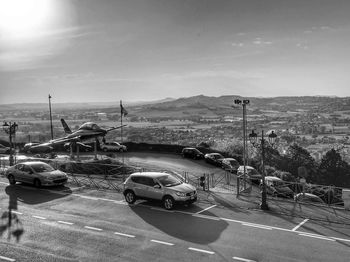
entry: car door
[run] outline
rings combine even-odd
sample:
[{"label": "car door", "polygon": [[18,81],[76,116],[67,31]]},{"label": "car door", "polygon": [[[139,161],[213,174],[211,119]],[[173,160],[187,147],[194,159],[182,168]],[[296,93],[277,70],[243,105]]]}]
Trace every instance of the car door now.
[{"label": "car door", "polygon": [[33,183],[34,179],[34,173],[31,167],[27,165],[23,165],[22,173],[23,175],[23,182],[29,183]]},{"label": "car door", "polygon": [[21,182],[25,182],[25,174],[23,168],[24,170],[24,165],[22,164],[18,164],[15,168],[15,172],[13,174],[15,178],[15,180]]},{"label": "car door", "polygon": [[163,196],[163,191],[162,187],[157,181],[152,178],[147,178],[148,187],[147,188],[147,192],[148,198],[152,199],[161,200]]},{"label": "car door", "polygon": [[134,184],[133,188],[135,193],[138,197],[145,198],[147,197],[147,180],[142,176],[136,176],[132,178],[132,180],[134,183]]}]

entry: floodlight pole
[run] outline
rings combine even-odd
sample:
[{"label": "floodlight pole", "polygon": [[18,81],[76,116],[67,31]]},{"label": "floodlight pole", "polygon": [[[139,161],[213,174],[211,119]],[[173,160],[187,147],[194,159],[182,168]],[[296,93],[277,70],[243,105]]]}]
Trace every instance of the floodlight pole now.
[{"label": "floodlight pole", "polygon": [[53,140],[53,129],[52,118],[51,103],[51,98],[52,98],[50,94],[49,95],[48,97],[49,101],[49,106],[50,120],[51,136],[51,140]]},{"label": "floodlight pole", "polygon": [[[241,103],[243,110],[243,162],[244,170],[243,185],[244,191],[246,188],[246,182],[245,177],[246,173],[247,157],[247,131],[246,133],[247,126],[246,111],[246,107],[250,102],[250,101],[246,99],[244,100],[235,99],[234,102],[235,104],[240,105]],[[239,193],[238,191],[237,193]]]}]

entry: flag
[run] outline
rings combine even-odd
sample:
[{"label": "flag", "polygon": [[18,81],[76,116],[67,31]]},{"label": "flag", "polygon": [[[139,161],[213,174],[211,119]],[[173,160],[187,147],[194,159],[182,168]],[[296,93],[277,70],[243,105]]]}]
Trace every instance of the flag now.
[{"label": "flag", "polygon": [[121,114],[121,115],[125,117],[128,113],[126,109],[123,107],[122,102],[120,102]]}]

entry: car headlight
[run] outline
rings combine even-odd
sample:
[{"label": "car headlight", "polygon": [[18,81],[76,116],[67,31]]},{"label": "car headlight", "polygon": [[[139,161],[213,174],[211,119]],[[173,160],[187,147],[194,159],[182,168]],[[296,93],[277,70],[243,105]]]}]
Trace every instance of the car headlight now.
[{"label": "car headlight", "polygon": [[178,192],[175,192],[176,195],[180,197],[185,197],[186,195],[186,193],[180,192],[176,191]]}]

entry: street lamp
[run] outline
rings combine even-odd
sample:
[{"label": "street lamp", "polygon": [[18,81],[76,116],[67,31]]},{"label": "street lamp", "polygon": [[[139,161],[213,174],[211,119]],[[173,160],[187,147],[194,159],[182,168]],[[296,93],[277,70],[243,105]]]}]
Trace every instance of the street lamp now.
[{"label": "street lamp", "polygon": [[[261,158],[262,170],[262,192],[260,208],[263,210],[269,210],[269,208],[267,202],[267,197],[265,175],[265,163],[264,165],[265,157],[265,150],[266,142],[267,142],[264,136],[264,131],[262,130],[261,134],[261,138],[259,142],[258,141],[258,134],[254,132],[254,130],[253,129],[251,134],[249,134],[249,139],[251,143],[254,147],[259,148],[261,149],[262,159]],[[273,130],[268,136],[268,143],[272,146],[274,145],[277,137]]]},{"label": "street lamp", "polygon": [[16,131],[18,127],[18,126],[16,122],[13,123],[9,122],[10,123],[4,122],[3,126],[3,130],[9,135],[10,149],[9,161],[9,165],[12,166],[14,164],[13,161],[13,149],[12,151],[13,146],[12,141],[12,137],[15,136]]},{"label": "street lamp", "polygon": [[[247,144],[246,131],[247,127],[246,112],[246,106],[251,102],[248,100],[243,100],[235,99],[234,102],[237,105],[242,105],[243,111],[243,158],[244,174],[246,173],[247,157]],[[243,179],[244,187],[245,190],[246,188],[246,186],[245,179]],[[237,190],[237,195],[239,192],[239,190]]]}]

